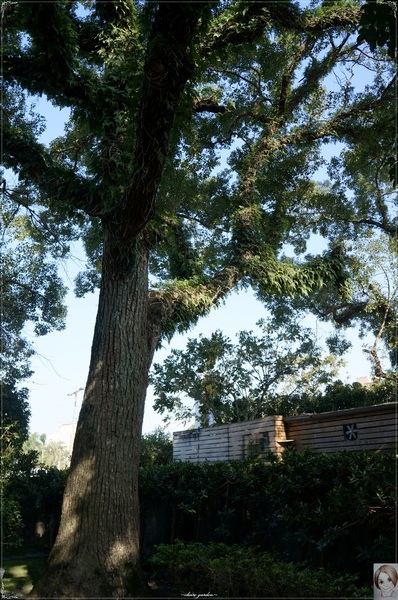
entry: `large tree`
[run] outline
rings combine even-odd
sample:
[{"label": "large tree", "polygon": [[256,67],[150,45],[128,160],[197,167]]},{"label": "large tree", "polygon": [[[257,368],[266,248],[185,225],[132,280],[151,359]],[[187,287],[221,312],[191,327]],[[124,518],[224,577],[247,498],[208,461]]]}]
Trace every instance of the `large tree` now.
[{"label": "large tree", "polygon": [[[141,429],[149,369],[155,348],[162,338],[189,327],[239,285],[252,285],[264,299],[275,293],[307,294],[331,281],[344,293],[344,254],[335,249],[307,261],[281,259],[280,249],[287,241],[303,247],[312,227],[306,214],[321,207],[333,218],[337,216],[328,191],[310,181],[322,161],[322,145],[333,140],[353,144],[364,137],[387,140],[389,135],[382,123],[394,110],[395,69],[382,50],[371,53],[364,42],[356,42],[360,8],[356,0],[314,2],[304,7],[292,2],[246,2],[223,0],[211,2],[152,2],[125,0],[114,2],[61,0],[53,2],[2,2],[4,105],[2,116],[4,165],[18,172],[19,184],[14,187],[5,184],[16,205],[23,197],[26,210],[42,217],[31,226],[48,227],[57,236],[82,235],[89,258],[88,268],[78,281],[79,294],[93,287],[100,278],[100,296],[90,366],[63,505],[62,521],[43,581],[32,594],[42,597],[132,597],[145,591],[139,564],[139,514],[137,486]],[[31,116],[21,109],[24,100],[33,95],[43,95],[56,106],[70,108],[70,118],[64,134],[47,147],[39,141]],[[390,226],[389,217],[371,200],[371,224],[361,212],[364,227]],[[355,91],[358,73],[366,78],[367,86]]]}]

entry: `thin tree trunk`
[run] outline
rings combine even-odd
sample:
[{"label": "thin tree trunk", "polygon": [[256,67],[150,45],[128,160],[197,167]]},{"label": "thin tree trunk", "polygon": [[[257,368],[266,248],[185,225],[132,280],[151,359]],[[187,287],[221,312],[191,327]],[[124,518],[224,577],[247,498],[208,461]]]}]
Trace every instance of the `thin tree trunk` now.
[{"label": "thin tree trunk", "polygon": [[139,522],[138,471],[140,443],[148,370],[151,360],[147,316],[147,253],[142,243],[137,241],[129,253],[129,271],[115,276],[115,251],[104,250],[104,266],[89,374],[75,439],[70,471],[65,492],[60,529],[42,582],[32,592],[33,597],[88,598],[128,598],[146,595],[146,587],[139,567]]}]

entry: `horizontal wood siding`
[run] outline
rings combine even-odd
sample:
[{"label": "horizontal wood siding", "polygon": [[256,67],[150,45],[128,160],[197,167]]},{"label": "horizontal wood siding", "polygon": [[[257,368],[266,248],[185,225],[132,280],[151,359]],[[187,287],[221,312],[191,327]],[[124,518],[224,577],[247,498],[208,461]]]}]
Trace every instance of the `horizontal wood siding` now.
[{"label": "horizontal wood siding", "polygon": [[333,452],[341,450],[356,451],[362,450],[379,451],[397,451],[397,403],[386,403],[381,405],[292,417],[273,416],[245,422],[200,429],[182,431],[173,433],[173,457],[176,461],[181,460],[193,462],[218,461],[241,459],[252,453],[265,459],[268,449],[280,457],[286,445],[291,444],[298,450],[309,448],[319,452]]},{"label": "horizontal wood siding", "polygon": [[341,450],[354,451],[364,450],[381,451],[394,451],[397,447],[397,403],[388,403],[379,405],[311,415],[302,415],[295,417],[286,417],[284,420],[287,436],[292,439],[297,450],[308,448],[322,452],[333,452]]},{"label": "horizontal wood siding", "polygon": [[[268,449],[280,456],[283,449],[277,442],[285,439],[285,429],[282,416],[272,416],[264,418],[245,422],[200,429],[177,432],[173,433],[173,457],[175,461],[186,460],[193,462],[217,461],[241,459],[257,445],[260,441],[268,439]],[[269,438],[262,438],[262,434],[267,434]],[[268,450],[263,453],[265,457]]]}]

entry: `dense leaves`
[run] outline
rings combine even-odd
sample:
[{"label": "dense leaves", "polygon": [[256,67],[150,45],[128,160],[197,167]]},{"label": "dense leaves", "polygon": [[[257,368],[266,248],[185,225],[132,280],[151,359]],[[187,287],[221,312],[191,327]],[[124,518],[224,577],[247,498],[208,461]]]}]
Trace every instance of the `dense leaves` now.
[{"label": "dense leaves", "polygon": [[32,452],[36,453],[38,467],[42,469],[47,469],[56,468],[59,470],[64,470],[68,468],[70,463],[70,455],[65,443],[58,441],[47,441],[45,433],[40,435],[36,432],[29,435],[28,439],[24,443],[24,451],[28,453]]},{"label": "dense leaves", "polygon": [[2,427],[8,428],[8,431],[16,436],[20,445],[24,442],[28,435],[30,414],[31,413],[28,401],[28,391],[23,388],[19,389],[14,385],[3,382],[1,386],[1,409]]},{"label": "dense leaves", "polygon": [[[1,233],[0,244],[0,261],[2,292],[0,332],[0,379],[7,384],[14,383],[31,375],[29,360],[34,350],[28,339],[26,324],[35,335],[44,335],[54,329],[63,329],[66,309],[63,303],[66,291],[58,272],[57,259],[62,258],[64,244],[60,237],[65,238],[66,234],[61,225],[53,228],[53,218],[46,212],[38,213],[33,207],[25,213],[24,205],[29,203],[29,194],[13,199],[7,190],[3,190],[0,212]],[[49,240],[55,241],[50,253],[48,246]]]},{"label": "dense leaves", "polygon": [[213,333],[210,338],[189,339],[185,350],[173,350],[161,365],[155,362],[150,380],[154,385],[155,397],[154,408],[160,413],[172,415],[175,419],[185,422],[195,417],[201,426],[218,425],[260,418],[270,413],[269,405],[274,406],[278,397],[288,398],[293,396],[292,402],[304,394],[308,397],[319,391],[335,377],[342,361],[337,353],[325,355],[310,328],[302,326],[296,319],[286,316],[282,324],[273,319],[258,322],[259,332],[256,336],[252,331],[239,331],[236,345],[220,331]]},{"label": "dense leaves", "polygon": [[161,542],[169,543],[177,538],[185,541],[241,543],[258,546],[284,561],[304,561],[315,567],[323,566],[328,569],[361,574],[365,582],[369,580],[368,564],[380,561],[394,551],[395,491],[394,476],[395,460],[392,455],[362,452],[339,452],[332,454],[318,454],[308,451],[300,453],[285,451],[282,462],[273,461],[269,464],[235,461],[229,462],[194,464],[186,462],[148,468],[141,471],[140,484],[144,529],[146,519],[156,518],[158,530],[162,532]]},{"label": "dense leaves", "polygon": [[173,452],[173,444],[168,434],[163,431],[160,427],[151,432],[143,435],[141,440],[140,461],[140,467],[147,467],[156,464],[166,464],[172,462]]},{"label": "dense leaves", "polygon": [[[152,268],[158,278],[172,288],[154,292],[154,300],[164,302],[165,333],[188,326],[200,314],[205,314],[223,290],[235,285],[246,274],[262,293],[306,293],[336,276],[342,265],[319,261],[299,266],[277,260],[282,242],[302,247],[312,228],[318,230],[337,214],[330,204],[330,193],[309,181],[322,162],[323,143],[344,138],[353,149],[390,135],[391,127],[383,128],[368,120],[369,111],[390,103],[389,62],[368,57],[349,35],[355,28],[359,14],[354,2],[339,7],[326,5],[302,11],[291,2],[213,7],[210,14],[204,5],[200,8],[202,24],[194,35],[189,57],[177,57],[178,36],[167,40],[154,33],[173,17],[165,8],[151,31],[155,8],[120,1],[116,10],[106,9],[99,3],[83,11],[79,4],[58,2],[43,16],[41,6],[4,4],[4,19],[9,26],[5,40],[4,64],[7,87],[7,136],[4,157],[6,166],[19,169],[19,179],[40,192],[28,199],[28,206],[44,205],[41,214],[56,214],[82,224],[83,215],[73,207],[115,222],[128,221],[129,205],[134,206],[136,222],[141,172],[148,183],[165,169],[156,201],[156,214],[147,234],[152,250]],[[31,94],[44,94],[59,106],[71,106],[72,116],[65,135],[54,140],[49,149],[34,140],[36,125],[23,119],[23,104],[14,106],[23,88]],[[171,125],[167,112],[157,115],[159,102],[176,102],[163,95],[173,84],[171,58],[192,71],[175,113],[175,125],[167,148],[159,126]],[[140,119],[153,120],[152,135],[159,168],[152,161],[150,138],[136,120],[141,109]],[[367,92],[354,92],[352,62],[369,81]],[[87,244],[91,268],[99,270],[98,245]],[[348,209],[353,201],[343,196],[339,212],[346,223],[354,217]],[[94,271],[78,280],[81,292],[91,287],[96,280]],[[89,220],[81,231],[87,239],[97,225]],[[229,264],[236,270],[227,278],[220,276]],[[390,109],[377,112],[379,120],[389,118]],[[336,67],[346,74],[332,83]],[[318,221],[314,228],[308,221],[309,211]],[[196,9],[192,8],[184,16],[188,23]],[[143,80],[144,71],[151,80],[152,89]],[[369,75],[370,67],[377,74],[373,84]],[[224,106],[224,111],[211,111],[212,106]],[[155,40],[144,53],[150,36]],[[250,44],[257,36],[263,43]],[[25,38],[16,33],[16,23]],[[160,54],[165,64],[156,63]],[[275,26],[275,37],[268,33]],[[163,96],[154,90],[161,87]]]},{"label": "dense leaves", "polygon": [[393,2],[386,1],[382,2],[376,2],[367,0],[362,10],[359,33],[359,41],[366,40],[373,51],[378,46],[386,46],[389,55],[392,59],[396,59],[397,39],[397,20],[396,7]]},{"label": "dense leaves", "polygon": [[[314,312],[319,319],[334,324],[337,332],[328,341],[332,350],[345,345],[344,334],[349,327],[357,326],[360,338],[372,333],[374,344],[364,346],[363,350],[367,353],[371,362],[374,375],[378,381],[385,379],[395,380],[396,376],[394,372],[397,364],[397,346],[396,329],[398,290],[395,274],[397,270],[397,245],[393,234],[382,233],[375,235],[369,232],[354,242],[345,241],[346,267],[346,276],[344,282],[345,295],[341,296],[328,284],[323,289],[313,293],[309,298],[295,298],[282,297],[266,303],[274,315],[274,319],[283,319],[290,314],[305,314],[308,310]],[[361,188],[361,196],[366,196],[365,191]]]},{"label": "dense leaves", "polygon": [[267,405],[267,415],[273,415],[293,416],[306,413],[318,413],[379,404],[389,402],[396,402],[396,393],[397,389],[395,380],[384,380],[366,387],[358,382],[351,384],[343,384],[340,380],[327,385],[323,392],[318,391],[313,394],[306,393],[299,395],[294,394],[287,396],[282,394],[273,398]]},{"label": "dense leaves", "polygon": [[332,597],[357,598],[368,597],[369,587],[359,587],[355,576],[330,574],[323,569],[309,568],[302,564],[277,561],[271,554],[259,551],[256,547],[244,547],[219,543],[202,544],[177,541],[174,545],[159,545],[151,562],[157,574],[166,575],[174,597],[192,594],[192,590],[211,590],[210,595],[219,596],[223,598],[328,598]]}]

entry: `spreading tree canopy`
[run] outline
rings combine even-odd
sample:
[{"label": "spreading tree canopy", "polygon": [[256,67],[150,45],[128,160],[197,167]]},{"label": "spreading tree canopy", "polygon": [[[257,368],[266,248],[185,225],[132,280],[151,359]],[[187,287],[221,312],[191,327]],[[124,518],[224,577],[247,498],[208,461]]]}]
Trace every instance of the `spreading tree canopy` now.
[{"label": "spreading tree canopy", "polygon": [[[394,142],[393,118],[396,75],[394,64],[381,47],[373,50],[357,38],[361,9],[357,0],[315,1],[310,3],[225,0],[206,2],[153,2],[126,0],[115,2],[59,0],[49,3],[1,2],[3,41],[2,164],[19,175],[15,187],[5,178],[2,191],[31,224],[31,235],[58,252],[67,253],[68,240],[82,237],[88,256],[87,270],[78,278],[77,290],[81,295],[100,283],[100,297],[86,389],[78,424],[59,533],[43,580],[32,593],[40,597],[132,597],[143,594],[145,589],[139,565],[139,521],[137,484],[141,430],[149,366],[159,341],[189,327],[240,285],[251,285],[263,300],[277,294],[301,296],[331,284],[343,296],[346,292],[343,245],[336,243],[322,255],[303,259],[307,238],[316,231],[334,242],[342,235],[357,236],[367,227],[394,233],[390,203],[389,159]],[[64,134],[45,146],[40,140],[40,119],[26,107],[35,96],[43,96],[54,105],[71,110]],[[345,145],[339,161],[330,164],[330,177],[336,182],[344,176],[351,156],[358,157],[354,192],[349,181],[339,187],[315,184],[314,177],[320,166],[328,167],[324,148],[335,141]],[[289,242],[300,255],[294,259],[282,257],[282,248]],[[378,193],[362,184],[376,180]]]},{"label": "spreading tree canopy", "polygon": [[[163,364],[154,364],[150,379],[154,386],[155,396],[154,408],[161,414],[166,413],[165,421],[171,415],[178,420],[185,422],[195,417],[201,427],[244,421],[265,417],[271,402],[276,396],[295,397],[305,394],[313,394],[335,378],[343,362],[336,352],[325,355],[313,334],[312,328],[305,327],[292,315],[285,318],[282,324],[274,318],[258,321],[259,335],[255,335],[252,331],[239,331],[236,345],[220,331],[214,332],[209,338],[189,339],[184,350],[173,349]],[[343,354],[349,344],[345,344],[340,348]]]}]

